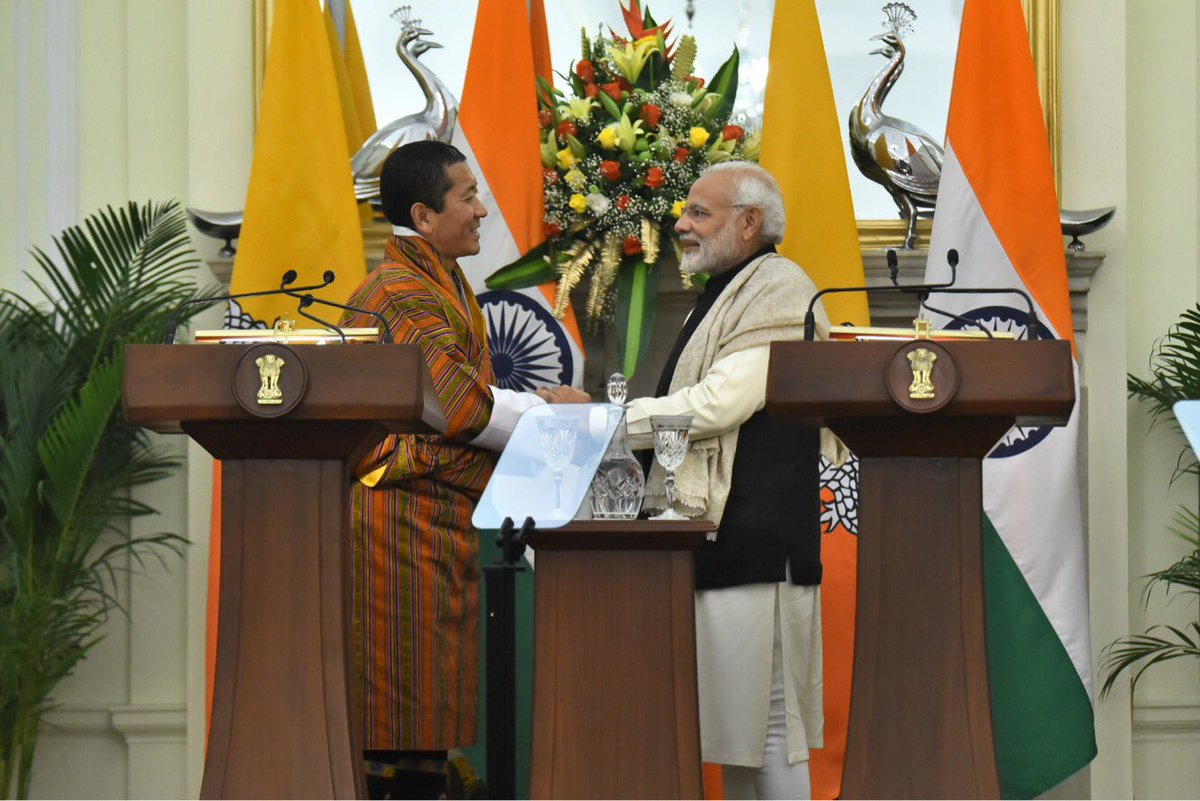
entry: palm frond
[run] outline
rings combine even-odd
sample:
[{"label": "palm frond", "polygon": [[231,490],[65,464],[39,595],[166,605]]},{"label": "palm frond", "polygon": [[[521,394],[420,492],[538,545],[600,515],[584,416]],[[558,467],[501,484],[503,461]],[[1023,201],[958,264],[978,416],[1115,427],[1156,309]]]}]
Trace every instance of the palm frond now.
[{"label": "palm frond", "polygon": [[[1151,412],[1151,427],[1165,423],[1177,426],[1173,414],[1173,406],[1177,401],[1200,399],[1200,303],[1194,307],[1184,311],[1179,320],[1171,326],[1166,334],[1155,342],[1151,352],[1149,379],[1127,374],[1127,389],[1129,396],[1148,404]],[[1183,446],[1172,481],[1185,474],[1200,472],[1200,466],[1192,449]]]},{"label": "palm frond", "polygon": [[[1115,641],[1104,649],[1102,657],[1102,667],[1107,676],[1100,693],[1102,698],[1107,696],[1122,673],[1141,663],[1132,675],[1131,688],[1136,686],[1137,682],[1149,667],[1162,662],[1182,657],[1200,657],[1200,625],[1194,622],[1182,629],[1173,626],[1161,625],[1152,626],[1145,634],[1132,636]],[[1154,631],[1166,631],[1172,636],[1154,636]]]}]

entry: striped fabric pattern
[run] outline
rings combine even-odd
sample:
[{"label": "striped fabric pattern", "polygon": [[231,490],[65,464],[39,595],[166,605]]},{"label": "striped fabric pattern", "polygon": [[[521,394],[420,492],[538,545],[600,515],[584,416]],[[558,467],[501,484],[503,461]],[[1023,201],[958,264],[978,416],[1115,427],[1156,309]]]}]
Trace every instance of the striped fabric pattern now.
[{"label": "striped fabric pattern", "polygon": [[[478,540],[469,518],[494,466],[492,454],[465,444],[485,428],[492,410],[489,383],[494,383],[482,315],[472,295],[458,293],[449,272],[428,243],[418,237],[393,237],[385,247],[386,258],[355,293],[349,304],[379,312],[388,320],[395,342],[421,346],[448,424],[445,435],[390,435],[356,467],[352,503],[354,546],[354,621],[364,749],[439,750],[469,744],[475,740],[478,648]],[[372,317],[349,314],[342,324],[365,327],[376,323]]]}]

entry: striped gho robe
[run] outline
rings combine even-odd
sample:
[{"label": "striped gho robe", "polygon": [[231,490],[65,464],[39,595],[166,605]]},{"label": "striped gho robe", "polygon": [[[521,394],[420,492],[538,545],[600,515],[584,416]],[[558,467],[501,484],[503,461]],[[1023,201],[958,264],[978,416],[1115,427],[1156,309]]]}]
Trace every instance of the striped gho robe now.
[{"label": "striped gho robe", "polygon": [[[387,319],[395,342],[420,345],[448,424],[445,435],[392,435],[355,467],[352,509],[354,538],[354,620],[364,749],[440,750],[474,743],[476,726],[479,594],[478,541],[469,519],[494,466],[494,454],[466,445],[486,427],[493,407],[488,383],[495,384],[482,314],[469,288],[462,296],[432,246],[420,237],[392,237],[385,246],[385,262],[371,273],[348,303],[378,312]],[[377,326],[378,320],[350,313],[341,323],[346,326]],[[463,287],[469,286],[455,267]]]}]

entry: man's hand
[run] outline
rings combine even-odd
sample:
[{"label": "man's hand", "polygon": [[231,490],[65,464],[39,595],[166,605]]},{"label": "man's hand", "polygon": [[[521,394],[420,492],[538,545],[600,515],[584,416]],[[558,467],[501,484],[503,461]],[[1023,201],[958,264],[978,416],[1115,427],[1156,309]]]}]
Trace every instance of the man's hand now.
[{"label": "man's hand", "polygon": [[534,391],[537,395],[548,403],[554,404],[563,403],[591,403],[591,396],[587,393],[568,386],[559,386],[551,388],[539,388]]}]

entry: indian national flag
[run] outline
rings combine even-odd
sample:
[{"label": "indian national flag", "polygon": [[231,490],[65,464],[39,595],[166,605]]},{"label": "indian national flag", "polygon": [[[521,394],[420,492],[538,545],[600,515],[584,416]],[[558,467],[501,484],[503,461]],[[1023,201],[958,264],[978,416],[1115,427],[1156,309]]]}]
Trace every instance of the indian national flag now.
[{"label": "indian national flag", "polygon": [[[540,0],[533,2],[532,14],[525,0],[480,0],[458,119],[452,141],[466,156],[480,186],[479,196],[489,213],[480,226],[481,253],[459,261],[476,293],[488,323],[490,348],[498,382],[504,388],[525,391],[540,386],[583,385],[583,348],[573,313],[561,322],[551,315],[554,284],[518,291],[484,292],[484,280],[492,273],[542,243],[544,206],[536,94],[536,55],[549,53]],[[541,46],[534,48],[535,31]]]},{"label": "indian national flag", "polygon": [[[780,252],[800,265],[819,287],[863,285],[864,272],[841,138],[845,129],[837,115],[820,26],[814,0],[776,2],[771,40],[770,67],[764,104],[763,139],[760,162],[778,178],[785,200],[787,219],[786,233]],[[857,460],[843,466],[822,463],[822,560],[824,567],[821,595],[824,684],[824,747],[810,752],[813,799],[838,798],[845,755],[853,662],[857,568]],[[870,324],[865,294],[828,295],[824,300],[829,317],[836,323]]]},{"label": "indian national flag", "polygon": [[[1078,401],[1066,428],[1013,428],[984,462],[984,558],[988,655],[996,752],[1002,792],[1007,797],[1035,797],[1084,766],[1095,756],[1085,548],[1077,458],[1079,415]],[[941,176],[926,279],[939,282],[949,277],[946,254],[952,247],[960,252],[959,285],[1023,288],[1033,298],[1041,328],[1030,332],[1023,301],[1015,295],[933,295],[932,303],[993,328],[1034,337],[1074,340],[1065,261],[1050,154],[1020,0],[965,0]]]}]

